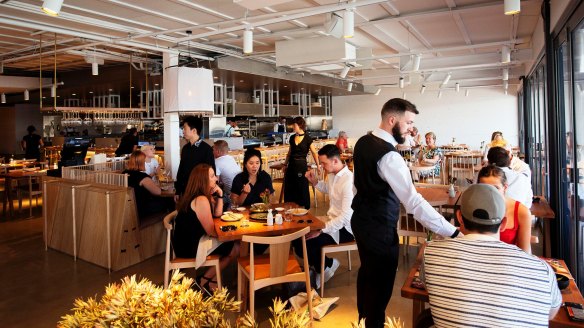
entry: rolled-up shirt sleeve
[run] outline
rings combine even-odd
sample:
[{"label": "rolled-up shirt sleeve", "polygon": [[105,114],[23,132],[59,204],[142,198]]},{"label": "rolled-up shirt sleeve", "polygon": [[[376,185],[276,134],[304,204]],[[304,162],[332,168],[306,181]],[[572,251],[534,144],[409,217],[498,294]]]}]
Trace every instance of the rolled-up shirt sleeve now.
[{"label": "rolled-up shirt sleeve", "polygon": [[416,190],[412,181],[409,170],[399,152],[392,151],[383,156],[377,164],[377,170],[380,177],[388,183],[408,213],[412,214],[423,226],[440,235],[446,237],[452,236],[457,229],[452,225],[425,200]]},{"label": "rolled-up shirt sleeve", "polygon": [[[325,227],[321,232],[330,233],[341,230],[344,227],[350,227],[350,222],[353,212],[351,206],[354,195],[352,179],[345,175],[340,180],[334,188],[341,188],[341,198],[334,200],[335,204],[332,204],[333,200],[331,198],[331,207],[328,212],[329,221],[326,222]],[[329,177],[330,179],[334,177]]]}]

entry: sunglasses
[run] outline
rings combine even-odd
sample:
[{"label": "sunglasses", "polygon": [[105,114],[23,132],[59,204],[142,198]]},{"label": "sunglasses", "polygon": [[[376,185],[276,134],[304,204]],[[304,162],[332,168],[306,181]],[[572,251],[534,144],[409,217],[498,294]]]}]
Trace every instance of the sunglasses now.
[{"label": "sunglasses", "polygon": [[[307,221],[306,219],[306,223],[310,224],[313,223],[313,220],[309,219]],[[296,221],[299,223],[304,223],[305,221],[305,220],[301,220],[303,219]]]},{"label": "sunglasses", "polygon": [[224,232],[233,231],[237,230],[237,227],[234,225],[224,225],[226,226],[222,226],[221,225],[220,230]]}]

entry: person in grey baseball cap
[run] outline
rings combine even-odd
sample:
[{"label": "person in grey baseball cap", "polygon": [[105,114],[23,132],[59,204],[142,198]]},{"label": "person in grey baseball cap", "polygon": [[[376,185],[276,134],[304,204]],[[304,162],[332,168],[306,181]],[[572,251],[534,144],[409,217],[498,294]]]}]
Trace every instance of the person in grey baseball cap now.
[{"label": "person in grey baseball cap", "polygon": [[486,184],[476,184],[470,186],[462,195],[460,200],[461,204],[461,208],[457,215],[458,220],[461,225],[461,231],[466,234],[471,231],[476,232],[494,233],[499,234],[499,229],[505,218],[506,209],[505,200],[497,189],[493,186]]}]

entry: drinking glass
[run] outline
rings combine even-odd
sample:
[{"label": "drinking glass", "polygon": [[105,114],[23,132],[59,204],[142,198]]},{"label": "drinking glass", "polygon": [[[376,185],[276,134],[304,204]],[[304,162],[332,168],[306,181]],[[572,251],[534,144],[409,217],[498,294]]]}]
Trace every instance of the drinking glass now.
[{"label": "drinking glass", "polygon": [[292,220],[292,214],[288,212],[291,208],[291,206],[287,204],[284,204],[283,207],[284,209],[283,218],[285,222],[291,222]]}]

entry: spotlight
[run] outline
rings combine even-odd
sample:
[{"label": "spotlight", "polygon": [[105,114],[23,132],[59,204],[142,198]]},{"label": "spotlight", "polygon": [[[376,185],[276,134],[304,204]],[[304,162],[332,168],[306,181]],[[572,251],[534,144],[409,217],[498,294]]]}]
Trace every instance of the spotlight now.
[{"label": "spotlight", "polygon": [[403,77],[400,77],[399,80],[399,88],[403,89],[405,85],[405,81]]},{"label": "spotlight", "polygon": [[440,99],[442,96],[442,91],[441,89],[438,93],[438,98]]},{"label": "spotlight", "polygon": [[0,74],[3,74],[4,72],[4,63],[2,62],[0,62]]},{"label": "spotlight", "polygon": [[448,73],[444,79],[441,85],[444,86],[448,83],[451,77],[451,73]]},{"label": "spotlight", "polygon": [[457,82],[455,85],[455,91],[458,92],[460,91],[460,84]]},{"label": "spotlight", "polygon": [[470,91],[468,88],[465,93],[465,97],[468,97],[470,92]]},{"label": "spotlight", "polygon": [[502,74],[502,78],[504,81],[508,81],[509,77],[509,69],[505,68],[504,70],[503,68]]},{"label": "spotlight", "polygon": [[345,78],[350,70],[350,67],[349,66],[345,66],[341,72],[340,75],[341,78]]},{"label": "spotlight", "polygon": [[354,9],[350,8],[345,10],[343,18],[343,31],[344,38],[352,38],[354,35]]},{"label": "spotlight", "polygon": [[420,55],[416,55],[418,54],[414,55],[413,56],[412,71],[418,71],[420,66],[420,62],[421,58]]},{"label": "spotlight", "polygon": [[7,103],[6,102],[6,97],[4,93],[2,93],[0,99],[1,97],[1,101],[0,102],[3,104]]},{"label": "spotlight", "polygon": [[501,56],[501,63],[509,63],[511,60],[511,52],[509,46],[505,45],[503,47],[502,45]]},{"label": "spotlight", "polygon": [[62,5],[64,0],[44,0],[42,7],[42,10],[47,14],[55,17],[59,15],[61,8]]},{"label": "spotlight", "polygon": [[55,98],[56,96],[56,91],[57,87],[55,84],[51,86],[51,98]]},{"label": "spotlight", "polygon": [[520,13],[520,0],[505,0],[504,3],[504,11],[505,15],[514,15]]},{"label": "spotlight", "polygon": [[375,96],[378,96],[380,94],[381,90],[381,88],[378,88],[375,93]]},{"label": "spotlight", "polygon": [[251,54],[253,51],[253,31],[249,27],[244,30],[243,35],[243,53],[246,54]]},{"label": "spotlight", "polygon": [[406,100],[407,99],[406,96],[407,96],[405,92],[403,92],[402,95],[402,99]]},{"label": "spotlight", "polygon": [[92,65],[92,75],[96,76],[99,75],[99,67],[97,62],[93,62]]},{"label": "spotlight", "polygon": [[24,99],[25,101],[29,101],[29,90],[27,89],[25,89],[24,94]]},{"label": "spotlight", "polygon": [[508,82],[509,81],[503,81],[503,86],[504,90],[508,90],[509,85]]},{"label": "spotlight", "polygon": [[427,86],[423,85],[422,86],[420,90],[420,94],[424,94],[426,87]]},{"label": "spotlight", "polygon": [[349,82],[347,87],[347,91],[351,92],[353,87],[353,83],[351,82]]}]

